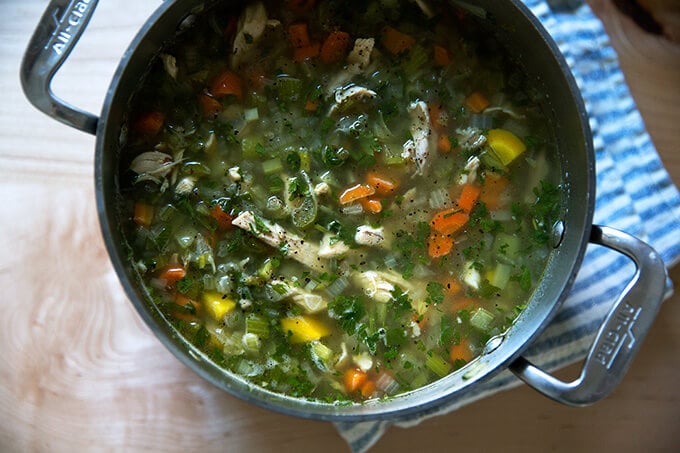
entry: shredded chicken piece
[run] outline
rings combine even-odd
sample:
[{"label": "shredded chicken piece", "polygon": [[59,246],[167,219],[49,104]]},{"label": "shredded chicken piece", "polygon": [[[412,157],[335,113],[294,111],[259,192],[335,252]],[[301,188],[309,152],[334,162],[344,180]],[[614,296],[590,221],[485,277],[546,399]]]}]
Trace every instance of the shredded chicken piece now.
[{"label": "shredded chicken piece", "polygon": [[253,50],[255,45],[262,37],[268,24],[268,19],[266,9],[262,2],[257,2],[248,5],[243,12],[239,19],[236,33],[233,44],[233,51],[231,61],[233,67],[237,67],[242,63],[247,62],[253,55]]},{"label": "shredded chicken piece", "polygon": [[319,245],[308,241],[286,230],[282,226],[256,216],[252,211],[244,211],[232,220],[232,224],[252,234],[263,242],[284,252],[284,255],[297,261],[318,272],[324,272],[326,268],[326,261],[319,256]]},{"label": "shredded chicken piece", "polygon": [[150,151],[139,154],[133,161],[130,166],[131,170],[138,174],[136,182],[140,182],[146,180],[150,180],[156,183],[160,184],[173,168],[180,160],[175,161],[171,155],[158,151]]},{"label": "shredded chicken piece", "polygon": [[375,42],[374,38],[359,38],[356,39],[352,50],[347,57],[348,71],[354,74],[358,74],[366,68],[370,62],[371,55]]},{"label": "shredded chicken piece", "polygon": [[486,142],[486,136],[483,135],[481,130],[476,128],[470,127],[462,129],[456,129],[457,138],[460,145],[464,150],[469,151],[473,151],[483,146]]},{"label": "shredded chicken piece", "polygon": [[183,178],[179,181],[175,187],[175,193],[182,195],[186,195],[192,192],[196,183],[196,177],[192,176],[188,176]]},{"label": "shredded chicken piece", "polygon": [[330,234],[325,234],[322,239],[320,246],[319,253],[319,257],[324,258],[331,258],[341,256],[345,254],[350,250],[345,242],[337,238],[337,236]]},{"label": "shredded chicken piece", "polygon": [[355,240],[359,245],[377,246],[384,242],[385,238],[384,227],[374,228],[368,225],[362,225],[357,228],[355,235]]},{"label": "shredded chicken piece", "polygon": [[408,109],[411,116],[412,123],[410,128],[412,139],[407,141],[404,145],[404,150],[401,157],[414,161],[416,165],[416,175],[425,175],[429,162],[428,158],[436,140],[435,134],[430,127],[430,118],[427,106],[424,102],[419,100],[410,104]]},{"label": "shredded chicken piece", "polygon": [[178,69],[176,63],[176,59],[174,56],[167,54],[160,54],[159,56],[161,59],[165,70],[173,79],[177,79]]},{"label": "shredded chicken piece", "polygon": [[354,85],[349,86],[335,91],[335,103],[331,108],[329,112],[329,116],[344,108],[352,101],[363,101],[367,99],[371,99],[377,96],[376,92],[367,88]]},{"label": "shredded chicken piece", "polygon": [[228,173],[229,177],[231,181],[236,182],[240,181],[242,178],[240,172],[240,167],[237,166],[229,168]]},{"label": "shredded chicken piece", "polygon": [[465,264],[465,269],[463,272],[462,279],[464,283],[473,289],[478,290],[481,282],[481,276],[478,270],[474,268],[473,263],[470,262]]},{"label": "shredded chicken piece", "polygon": [[390,271],[366,271],[352,274],[352,278],[363,288],[367,296],[379,302],[388,303],[392,298],[392,293],[398,285],[404,291],[411,291],[414,289],[413,285],[403,279],[400,275]]},{"label": "shredded chicken piece", "polygon": [[458,184],[462,185],[475,182],[477,177],[477,172],[480,165],[480,159],[476,156],[471,156],[468,160],[458,180]]}]

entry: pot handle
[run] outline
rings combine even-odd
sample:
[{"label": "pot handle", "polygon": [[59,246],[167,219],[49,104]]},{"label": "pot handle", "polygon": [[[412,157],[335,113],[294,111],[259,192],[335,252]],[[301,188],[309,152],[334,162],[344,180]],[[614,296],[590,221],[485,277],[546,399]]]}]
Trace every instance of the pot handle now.
[{"label": "pot handle", "polygon": [[72,106],[54,95],[51,89],[51,83],[55,74],[73,49],[88,23],[99,0],[52,0],[46,9],[29,43],[23,59],[20,72],[22,85],[25,95],[34,106],[46,114],[68,125],[92,134],[96,133],[98,118],[97,116]]},{"label": "pot handle", "polygon": [[593,225],[589,242],[608,247],[625,255],[632,259],[636,267],[635,274],[615,303],[597,334],[583,365],[580,376],[573,382],[563,382],[530,363],[526,358],[520,357],[509,366],[510,370],[528,385],[547,396],[561,403],[573,406],[582,406],[594,403],[605,397],[618,385],[631,363],[650,327],[660,307],[665,292],[667,275],[664,263],[656,251],[644,242],[626,233],[607,227]]}]

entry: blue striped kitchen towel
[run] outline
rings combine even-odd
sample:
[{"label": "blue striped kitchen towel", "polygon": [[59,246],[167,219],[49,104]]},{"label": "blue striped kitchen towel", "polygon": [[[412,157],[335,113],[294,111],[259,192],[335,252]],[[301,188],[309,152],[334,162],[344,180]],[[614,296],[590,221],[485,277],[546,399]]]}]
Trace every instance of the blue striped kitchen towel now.
[{"label": "blue striped kitchen towel", "polygon": [[[661,254],[668,268],[680,259],[680,196],[664,168],[645,128],[624,80],[617,58],[602,24],[582,0],[522,0],[539,19],[561,49],[581,90],[589,115],[596,153],[597,192],[594,222],[627,231],[652,245]],[[571,293],[550,325],[525,354],[532,362],[546,369],[555,369],[582,359],[613,301],[631,277],[634,269],[627,258],[602,247],[589,247]],[[336,423],[336,427],[353,452],[364,452],[377,441],[391,424],[403,427],[413,426],[427,418],[450,412],[462,406],[518,384],[519,380],[507,370],[453,401],[441,407],[400,420],[351,423]]]}]

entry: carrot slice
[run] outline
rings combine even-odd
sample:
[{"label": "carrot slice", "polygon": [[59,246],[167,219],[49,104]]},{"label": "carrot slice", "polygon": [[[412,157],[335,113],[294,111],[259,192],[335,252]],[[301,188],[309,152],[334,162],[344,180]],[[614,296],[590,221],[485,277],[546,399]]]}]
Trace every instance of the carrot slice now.
[{"label": "carrot slice", "polygon": [[388,195],[394,192],[398,188],[398,184],[393,180],[386,176],[379,174],[375,172],[371,172],[366,175],[366,180],[367,184],[374,188],[376,193],[382,195]]},{"label": "carrot slice", "polygon": [[441,211],[434,216],[431,222],[431,225],[435,230],[443,235],[450,235],[454,233],[462,227],[468,222],[469,218],[468,214],[457,209],[450,209]]},{"label": "carrot slice", "polygon": [[490,104],[489,100],[485,96],[479,92],[475,91],[468,96],[465,100],[465,106],[471,110],[476,113],[480,113],[487,108]]},{"label": "carrot slice", "polygon": [[339,200],[340,204],[347,204],[353,202],[362,198],[368,197],[374,195],[376,191],[372,186],[364,184],[358,184],[347,189],[340,195]]},{"label": "carrot slice", "polygon": [[466,213],[470,213],[477,202],[479,198],[481,191],[480,187],[476,185],[472,184],[466,184],[463,189],[457,202],[458,207]]},{"label": "carrot slice", "polygon": [[457,360],[464,360],[466,363],[473,359],[471,348],[466,340],[462,340],[457,344],[452,345],[450,349],[450,358],[453,363]]},{"label": "carrot slice", "polygon": [[383,31],[383,44],[388,51],[394,55],[400,54],[410,49],[415,43],[415,39],[409,35],[398,30],[388,25]]},{"label": "carrot slice", "polygon": [[186,270],[182,266],[176,265],[170,265],[164,269],[160,272],[158,277],[166,281],[168,285],[173,285],[178,281],[186,276]]},{"label": "carrot slice", "polygon": [[360,369],[357,368],[353,369],[348,369],[345,373],[343,379],[346,390],[351,393],[357,391],[367,381],[368,375]]},{"label": "carrot slice", "polygon": [[487,173],[484,182],[484,184],[481,189],[479,200],[484,203],[489,210],[495,210],[499,208],[503,205],[503,199],[502,195],[505,191],[509,183],[507,177],[493,173]]},{"label": "carrot slice", "polygon": [[296,62],[300,62],[317,57],[320,52],[320,44],[317,42],[310,45],[306,47],[298,48],[294,49],[294,53],[293,60]]},{"label": "carrot slice", "polygon": [[210,211],[210,216],[217,221],[217,226],[218,230],[223,231],[228,230],[232,228],[232,223],[233,217],[229,214],[225,212],[219,204],[216,204]]},{"label": "carrot slice", "polygon": [[367,211],[376,214],[380,213],[382,210],[382,204],[379,200],[371,198],[363,198],[359,200],[363,208]]},{"label": "carrot slice", "polygon": [[341,31],[334,31],[329,34],[321,47],[320,56],[321,61],[327,64],[338,62],[343,58],[349,46],[350,40],[350,36],[348,33]]},{"label": "carrot slice", "polygon": [[308,100],[307,99],[305,106],[305,110],[308,112],[315,112],[317,109],[319,104],[318,101]]},{"label": "carrot slice", "polygon": [[452,147],[451,142],[448,135],[446,134],[441,134],[438,138],[437,147],[440,153],[448,153],[451,151]]},{"label": "carrot slice", "polygon": [[446,290],[447,294],[451,295],[455,295],[459,293],[462,289],[461,283],[456,279],[454,277],[443,282],[444,287]]},{"label": "carrot slice", "polygon": [[158,134],[164,125],[165,120],[165,116],[162,112],[156,111],[151,111],[145,113],[138,117],[134,125],[135,130],[141,134],[152,137]]},{"label": "carrot slice", "polygon": [[199,97],[199,102],[204,118],[215,118],[222,110],[222,105],[219,101],[214,98],[204,94],[200,94]]},{"label": "carrot slice", "polygon": [[147,228],[151,225],[153,218],[154,211],[152,206],[142,202],[136,202],[134,205],[133,220],[137,225],[142,226]]},{"label": "carrot slice", "polygon": [[367,380],[362,386],[361,384],[360,391],[361,395],[365,398],[369,398],[375,391],[376,387],[375,383],[371,380]]},{"label": "carrot slice", "polygon": [[437,66],[444,67],[449,65],[450,61],[450,55],[448,50],[442,46],[434,44],[434,61]]},{"label": "carrot slice", "polygon": [[291,44],[294,48],[299,49],[309,47],[311,43],[309,36],[307,23],[301,22],[297,22],[289,25],[288,30],[288,37]]},{"label": "carrot slice", "polygon": [[430,235],[428,241],[428,253],[430,257],[435,258],[442,257],[448,255],[451,251],[453,247],[454,243],[453,239],[448,235],[433,231]]},{"label": "carrot slice", "polygon": [[230,70],[225,70],[217,76],[212,82],[210,86],[210,93],[216,98],[220,98],[229,95],[235,95],[240,101],[243,96],[243,88],[241,79],[237,74]]}]

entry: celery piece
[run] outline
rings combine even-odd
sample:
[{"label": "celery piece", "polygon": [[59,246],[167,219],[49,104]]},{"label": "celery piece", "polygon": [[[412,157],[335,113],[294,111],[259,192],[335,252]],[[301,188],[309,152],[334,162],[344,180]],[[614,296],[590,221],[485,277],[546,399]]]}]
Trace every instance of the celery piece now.
[{"label": "celery piece", "polygon": [[259,119],[259,114],[258,109],[259,108],[255,107],[254,108],[246,109],[244,112],[244,118],[246,122],[251,122]]},{"label": "celery piece", "polygon": [[385,164],[389,166],[394,166],[403,165],[406,163],[406,159],[400,156],[386,156],[385,159]]},{"label": "celery piece", "polygon": [[480,307],[473,313],[470,319],[470,324],[477,329],[483,332],[488,332],[494,319],[494,315],[484,308]]},{"label": "celery piece", "polygon": [[265,318],[259,316],[253,315],[249,315],[246,319],[246,332],[250,334],[254,334],[261,338],[268,338],[270,332],[269,328],[269,324]]},{"label": "celery piece", "polygon": [[297,78],[286,76],[278,77],[275,83],[278,93],[280,99],[286,101],[293,101],[297,100],[300,96],[302,91],[302,81]]},{"label": "celery piece", "polygon": [[250,352],[258,352],[261,346],[261,342],[260,337],[256,334],[248,332],[243,335],[242,339],[242,343],[245,349]]},{"label": "celery piece", "polygon": [[283,170],[283,166],[281,160],[277,158],[275,158],[262,162],[262,167],[264,174],[268,175],[281,172]]},{"label": "celery piece", "polygon": [[446,361],[438,355],[433,354],[426,359],[425,365],[433,372],[440,377],[444,377],[450,372],[451,368],[451,364]]},{"label": "celery piece", "polygon": [[262,146],[258,141],[257,137],[244,137],[241,142],[242,156],[244,158],[250,159],[258,157],[258,148]]},{"label": "celery piece", "polygon": [[502,290],[506,287],[510,279],[512,271],[512,265],[502,263],[498,262],[494,270],[492,278],[490,280],[491,285],[498,288]]},{"label": "celery piece", "polygon": [[311,341],[311,352],[312,358],[319,368],[323,370],[330,370],[332,366],[333,351],[328,347],[319,341]]},{"label": "celery piece", "polygon": [[403,61],[402,66],[404,73],[408,80],[414,80],[420,71],[426,64],[428,60],[428,56],[426,51],[421,45],[414,45],[410,50],[408,58]]},{"label": "celery piece", "polygon": [[499,261],[504,263],[513,265],[517,263],[517,259],[519,255],[520,247],[520,240],[518,236],[514,236],[503,232],[499,232],[494,241],[493,248],[494,256],[498,257]]}]

